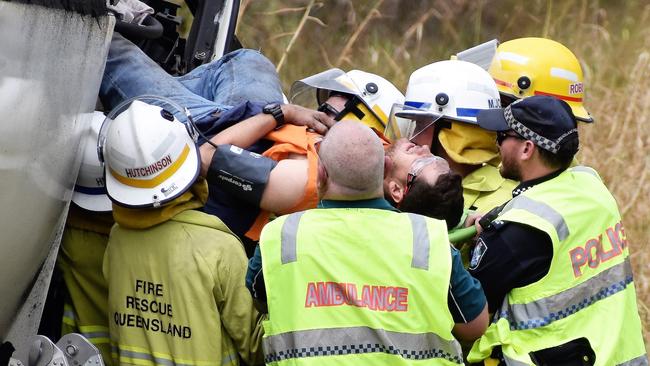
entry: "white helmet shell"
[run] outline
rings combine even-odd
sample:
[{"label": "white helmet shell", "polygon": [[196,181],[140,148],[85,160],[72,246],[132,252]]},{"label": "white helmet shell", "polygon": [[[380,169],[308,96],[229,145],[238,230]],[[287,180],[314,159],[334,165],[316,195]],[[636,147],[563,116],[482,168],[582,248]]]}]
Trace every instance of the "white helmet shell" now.
[{"label": "white helmet shell", "polygon": [[448,60],[433,63],[417,70],[411,74],[407,88],[405,105],[411,107],[419,109],[423,113],[456,121],[477,124],[476,117],[481,110],[501,107],[499,93],[496,85],[489,73],[477,65],[468,62],[455,60]]},{"label": "white helmet shell", "polygon": [[103,167],[98,158],[97,151],[97,142],[100,129],[105,117],[103,113],[97,111],[93,113],[91,123],[86,130],[82,138],[81,147],[82,159],[72,197],[72,201],[81,208],[91,211],[102,212],[107,212],[112,210],[112,203],[107,195],[104,179],[104,172]]},{"label": "white helmet shell", "polygon": [[404,96],[391,82],[378,75],[358,70],[352,70],[347,73],[337,68],[333,68],[297,81],[292,85],[289,100],[293,103],[314,109],[327,100],[332,92],[338,92],[357,96],[382,124],[386,124],[393,104],[404,104]]},{"label": "white helmet shell", "polygon": [[404,95],[390,82],[382,77],[377,75],[359,70],[352,70],[347,73],[348,76],[358,88],[358,96],[362,99],[364,103],[375,115],[381,121],[386,124],[389,115],[393,104],[403,104],[405,99]]},{"label": "white helmet shell", "polygon": [[186,126],[175,118],[171,111],[135,99],[130,105],[112,120],[107,118],[109,125],[102,127],[103,141],[101,151],[105,165],[106,185],[108,195],[114,202],[123,206],[135,208],[157,207],[176,198],[191,187],[198,175],[200,159],[197,147]]}]

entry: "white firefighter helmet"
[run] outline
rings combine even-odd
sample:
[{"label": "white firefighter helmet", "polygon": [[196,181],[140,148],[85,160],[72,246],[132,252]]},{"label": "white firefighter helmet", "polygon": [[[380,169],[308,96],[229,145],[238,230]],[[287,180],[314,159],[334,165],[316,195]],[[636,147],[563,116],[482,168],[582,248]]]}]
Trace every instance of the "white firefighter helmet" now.
[{"label": "white firefighter helmet", "polygon": [[149,104],[138,98],[117,106],[107,117],[101,130],[98,149],[100,160],[104,161],[107,193],[112,201],[122,206],[135,208],[158,207],[176,198],[189,189],[196,179],[200,168],[200,160],[192,123],[183,124],[173,115],[185,112],[172,101],[158,98],[157,105]]},{"label": "white firefighter helmet", "polygon": [[[432,63],[413,72],[410,77],[404,107],[397,106],[393,109],[389,128],[392,132],[386,134],[390,138],[403,137],[412,138],[433,125],[436,120],[442,118],[454,122],[461,122],[476,125],[476,117],[481,110],[500,107],[499,93],[495,83],[487,71],[476,65],[468,62],[456,60],[448,60]],[[398,133],[402,136],[393,136]],[[412,121],[407,123],[404,119]]]},{"label": "white firefighter helmet", "polygon": [[295,82],[291,87],[290,96],[290,102],[307,107],[320,110],[331,94],[342,94],[350,98],[342,110],[335,110],[335,120],[349,119],[357,120],[383,133],[393,104],[403,104],[404,96],[392,83],[380,76],[359,70],[352,70],[347,73],[337,68],[333,68]]},{"label": "white firefighter helmet", "polygon": [[107,212],[112,210],[112,204],[107,195],[104,179],[103,167],[98,158],[97,151],[97,142],[100,129],[105,117],[103,113],[97,111],[93,113],[91,123],[86,130],[82,138],[81,145],[81,164],[73,192],[72,201],[81,208],[91,211],[102,212]]}]

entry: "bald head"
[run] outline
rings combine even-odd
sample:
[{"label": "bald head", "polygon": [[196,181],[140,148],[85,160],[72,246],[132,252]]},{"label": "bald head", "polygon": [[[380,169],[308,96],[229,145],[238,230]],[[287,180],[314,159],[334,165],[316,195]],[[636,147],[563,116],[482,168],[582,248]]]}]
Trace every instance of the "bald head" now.
[{"label": "bald head", "polygon": [[[320,182],[321,186],[326,185],[325,198],[352,199],[359,199],[383,197],[383,186],[384,148],[378,136],[368,127],[358,122],[350,121],[342,121],[335,124],[328,132],[321,143],[319,153],[322,166],[327,172],[327,182]],[[333,195],[340,197],[326,197]]]}]

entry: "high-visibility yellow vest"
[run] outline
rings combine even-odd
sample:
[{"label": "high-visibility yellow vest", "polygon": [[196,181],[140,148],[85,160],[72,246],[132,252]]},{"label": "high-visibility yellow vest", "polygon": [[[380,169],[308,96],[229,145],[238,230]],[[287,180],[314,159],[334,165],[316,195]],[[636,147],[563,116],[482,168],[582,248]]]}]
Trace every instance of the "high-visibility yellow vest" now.
[{"label": "high-visibility yellow vest", "polygon": [[468,358],[472,363],[489,357],[494,347],[500,346],[507,365],[533,365],[529,352],[557,346],[579,338],[587,338],[596,356],[595,365],[648,365],[638,312],[627,241],[616,202],[593,169],[581,165],[567,170],[556,177],[533,187],[511,200],[504,208],[497,220],[521,223],[541,230],[548,234],[553,244],[553,256],[548,274],[532,284],[511,290],[484,336],[475,342]]},{"label": "high-visibility yellow vest", "polygon": [[497,167],[486,163],[485,165],[464,177],[462,181],[464,204],[465,208],[475,207],[477,212],[486,213],[493,208],[501,205],[512,198],[512,192],[516,187],[518,183],[512,180],[503,178],[500,174]]},{"label": "high-visibility yellow vest", "polygon": [[254,308],[250,294],[245,286],[246,258],[242,244],[217,217],[193,210],[188,210],[177,214],[169,220],[147,229],[128,229],[117,224],[112,228],[104,261],[104,270],[109,286],[109,325],[115,365],[239,365],[240,357],[250,364],[256,364],[262,360],[261,341],[262,324],[258,313]]},{"label": "high-visibility yellow vest", "polygon": [[281,217],[268,224],[263,230],[260,245],[270,320],[265,321],[264,353],[268,365],[315,365],[319,364],[372,365],[454,365],[463,364],[460,346],[451,333],[454,323],[447,302],[451,271],[451,256],[445,222],[416,215],[371,208],[332,208],[308,210]]}]

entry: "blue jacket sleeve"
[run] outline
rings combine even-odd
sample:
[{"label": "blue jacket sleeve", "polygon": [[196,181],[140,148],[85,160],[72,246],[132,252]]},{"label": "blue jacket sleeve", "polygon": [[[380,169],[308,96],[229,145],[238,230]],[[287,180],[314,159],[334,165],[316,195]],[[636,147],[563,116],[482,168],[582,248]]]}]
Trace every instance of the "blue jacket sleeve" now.
[{"label": "blue jacket sleeve", "polygon": [[462,261],[459,250],[451,247],[452,263],[452,269],[448,299],[448,306],[453,317],[456,323],[467,323],[475,319],[482,311],[486,303],[486,298],[479,281],[471,276],[464,267]]},{"label": "blue jacket sleeve", "polygon": [[255,249],[254,255],[249,259],[246,277],[246,286],[249,290],[259,311],[265,313],[267,312],[267,308],[266,304],[267,300],[262,267],[262,259],[259,244]]}]

